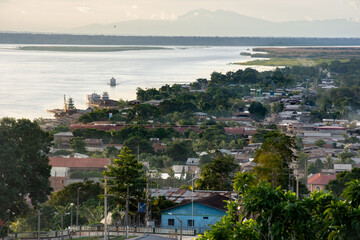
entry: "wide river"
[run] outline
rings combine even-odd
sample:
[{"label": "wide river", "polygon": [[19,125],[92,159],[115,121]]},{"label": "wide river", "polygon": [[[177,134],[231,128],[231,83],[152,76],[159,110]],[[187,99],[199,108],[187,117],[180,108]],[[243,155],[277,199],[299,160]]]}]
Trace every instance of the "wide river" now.
[{"label": "wide river", "polygon": [[[136,99],[136,87],[146,88],[157,87],[167,84],[194,82],[197,78],[209,78],[213,71],[223,72],[234,71],[245,67],[228,63],[247,61],[251,59],[246,56],[240,56],[240,52],[252,51],[250,47],[174,47],[158,50],[144,50],[113,52],[56,52],[19,50],[13,45],[0,45],[0,117],[30,118],[31,119],[40,117],[49,118],[51,114],[46,112],[47,109],[63,108],[64,96],[73,98],[77,109],[86,109],[86,95],[95,92],[100,94],[107,91],[111,99],[117,100],[121,98],[125,100]],[[114,87],[109,86],[109,80],[112,76],[116,78],[118,85]]]}]

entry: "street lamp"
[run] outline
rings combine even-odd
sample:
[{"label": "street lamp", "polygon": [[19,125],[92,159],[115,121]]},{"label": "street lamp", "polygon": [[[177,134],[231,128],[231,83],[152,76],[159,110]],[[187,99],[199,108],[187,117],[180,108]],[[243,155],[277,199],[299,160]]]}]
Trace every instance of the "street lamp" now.
[{"label": "street lamp", "polygon": [[197,172],[196,170],[192,175],[192,179],[187,182],[191,181],[192,185],[192,192],[191,196],[192,208],[192,227],[194,231],[194,180],[198,178],[196,176]]},{"label": "street lamp", "polygon": [[63,228],[64,230],[63,223],[63,219],[64,215],[68,215],[70,213],[61,213],[55,212],[56,215],[60,215],[61,217],[61,240],[63,240],[64,239],[63,234]]},{"label": "street lamp", "polygon": [[77,190],[77,199],[76,214],[76,226],[78,226],[78,222],[79,212],[79,194],[81,187],[78,187]]},{"label": "street lamp", "polygon": [[70,203],[71,210],[71,214],[70,217],[71,215],[70,226],[73,226],[73,209],[74,203]]},{"label": "street lamp", "polygon": [[40,219],[41,211],[39,210],[37,210],[38,220],[38,230],[37,239],[40,240]]},{"label": "street lamp", "polygon": [[173,216],[177,217],[176,218],[180,223],[180,240],[182,240],[182,220],[179,219],[176,215],[172,213],[168,213],[169,215]]},{"label": "street lamp", "polygon": [[108,240],[108,232],[107,215],[108,215],[107,210],[108,210],[107,203],[107,197],[110,196],[114,196],[114,194],[109,194],[107,193],[107,189],[110,187],[115,187],[115,185],[109,185],[107,184],[107,180],[114,180],[115,178],[116,177],[112,177],[104,176],[104,240]]},{"label": "street lamp", "polygon": [[127,191],[126,200],[126,213],[125,217],[126,227],[126,233],[125,237],[127,240],[128,236],[128,220],[129,204],[129,186],[132,186],[132,184],[126,184]]}]

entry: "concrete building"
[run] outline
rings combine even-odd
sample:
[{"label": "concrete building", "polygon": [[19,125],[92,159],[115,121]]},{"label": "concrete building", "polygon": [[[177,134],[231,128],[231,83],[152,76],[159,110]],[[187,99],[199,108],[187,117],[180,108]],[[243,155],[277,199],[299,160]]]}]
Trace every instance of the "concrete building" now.
[{"label": "concrete building", "polygon": [[72,132],[60,132],[55,134],[54,135],[54,139],[55,147],[58,148],[62,149],[66,149],[70,148],[70,140],[74,137]]},{"label": "concrete building", "polygon": [[[50,181],[51,181],[51,185],[55,191],[61,190],[67,183],[71,174],[78,171],[86,173],[88,171],[103,172],[107,167],[110,163],[110,158],[68,158],[54,157],[50,157],[49,165],[52,166]],[[87,179],[85,175],[83,181]]]},{"label": "concrete building", "polygon": [[335,179],[336,177],[335,175],[331,175],[323,173],[319,173],[309,178],[307,182],[309,191],[313,192],[316,191],[323,191],[325,190],[325,186],[327,185],[329,181]]},{"label": "concrete building", "polygon": [[335,126],[320,126],[322,127],[318,127],[317,130],[321,133],[329,133],[333,136],[334,135],[341,135],[345,133],[346,132],[346,128],[345,127]]},{"label": "concrete building", "polygon": [[63,189],[66,184],[66,179],[67,181],[70,176],[70,169],[67,167],[52,167],[51,170],[51,175],[50,180],[51,186],[55,192]]}]

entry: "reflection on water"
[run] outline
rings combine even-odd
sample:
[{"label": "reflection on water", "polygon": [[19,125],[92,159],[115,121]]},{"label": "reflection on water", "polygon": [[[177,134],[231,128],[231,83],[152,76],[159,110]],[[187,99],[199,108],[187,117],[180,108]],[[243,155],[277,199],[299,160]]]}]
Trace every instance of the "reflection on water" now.
[{"label": "reflection on water", "polygon": [[[7,116],[21,118],[52,117],[45,109],[61,108],[63,104],[63,95],[70,96],[74,99],[76,108],[85,108],[86,95],[94,92],[101,93],[105,91],[109,92],[110,98],[115,99],[123,98],[128,100],[136,98],[136,87],[142,88],[159,87],[165,84],[182,83],[192,82],[198,78],[208,78],[212,71],[224,72],[245,67],[233,65],[227,63],[245,61],[249,57],[238,55],[249,47],[188,47],[184,48],[176,47],[166,50],[127,51],[119,52],[59,52],[27,51],[15,50],[8,45],[0,46],[0,117]],[[118,85],[112,88],[108,83],[111,77],[115,77]]]}]

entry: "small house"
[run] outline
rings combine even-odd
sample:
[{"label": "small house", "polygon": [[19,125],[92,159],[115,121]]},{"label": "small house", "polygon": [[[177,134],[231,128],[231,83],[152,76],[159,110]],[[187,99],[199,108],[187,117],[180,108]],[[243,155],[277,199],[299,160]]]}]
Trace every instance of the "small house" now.
[{"label": "small house", "polygon": [[331,175],[323,173],[318,173],[308,179],[308,187],[309,191],[313,192],[316,191],[321,191],[325,190],[325,186],[327,185],[329,181],[335,179],[336,177],[335,175]]},{"label": "small house", "polygon": [[161,211],[161,228],[171,228],[180,229],[180,220],[182,223],[182,229],[194,230],[197,233],[202,233],[206,230],[210,229],[210,225],[212,225],[219,221],[226,213],[226,201],[230,200],[229,198],[223,195],[217,194],[213,194],[212,196],[205,198],[199,199],[171,208]]},{"label": "small house", "polygon": [[55,146],[56,148],[65,149],[70,148],[70,140],[74,137],[72,132],[68,131],[70,132],[61,132],[54,134],[54,140]]}]

